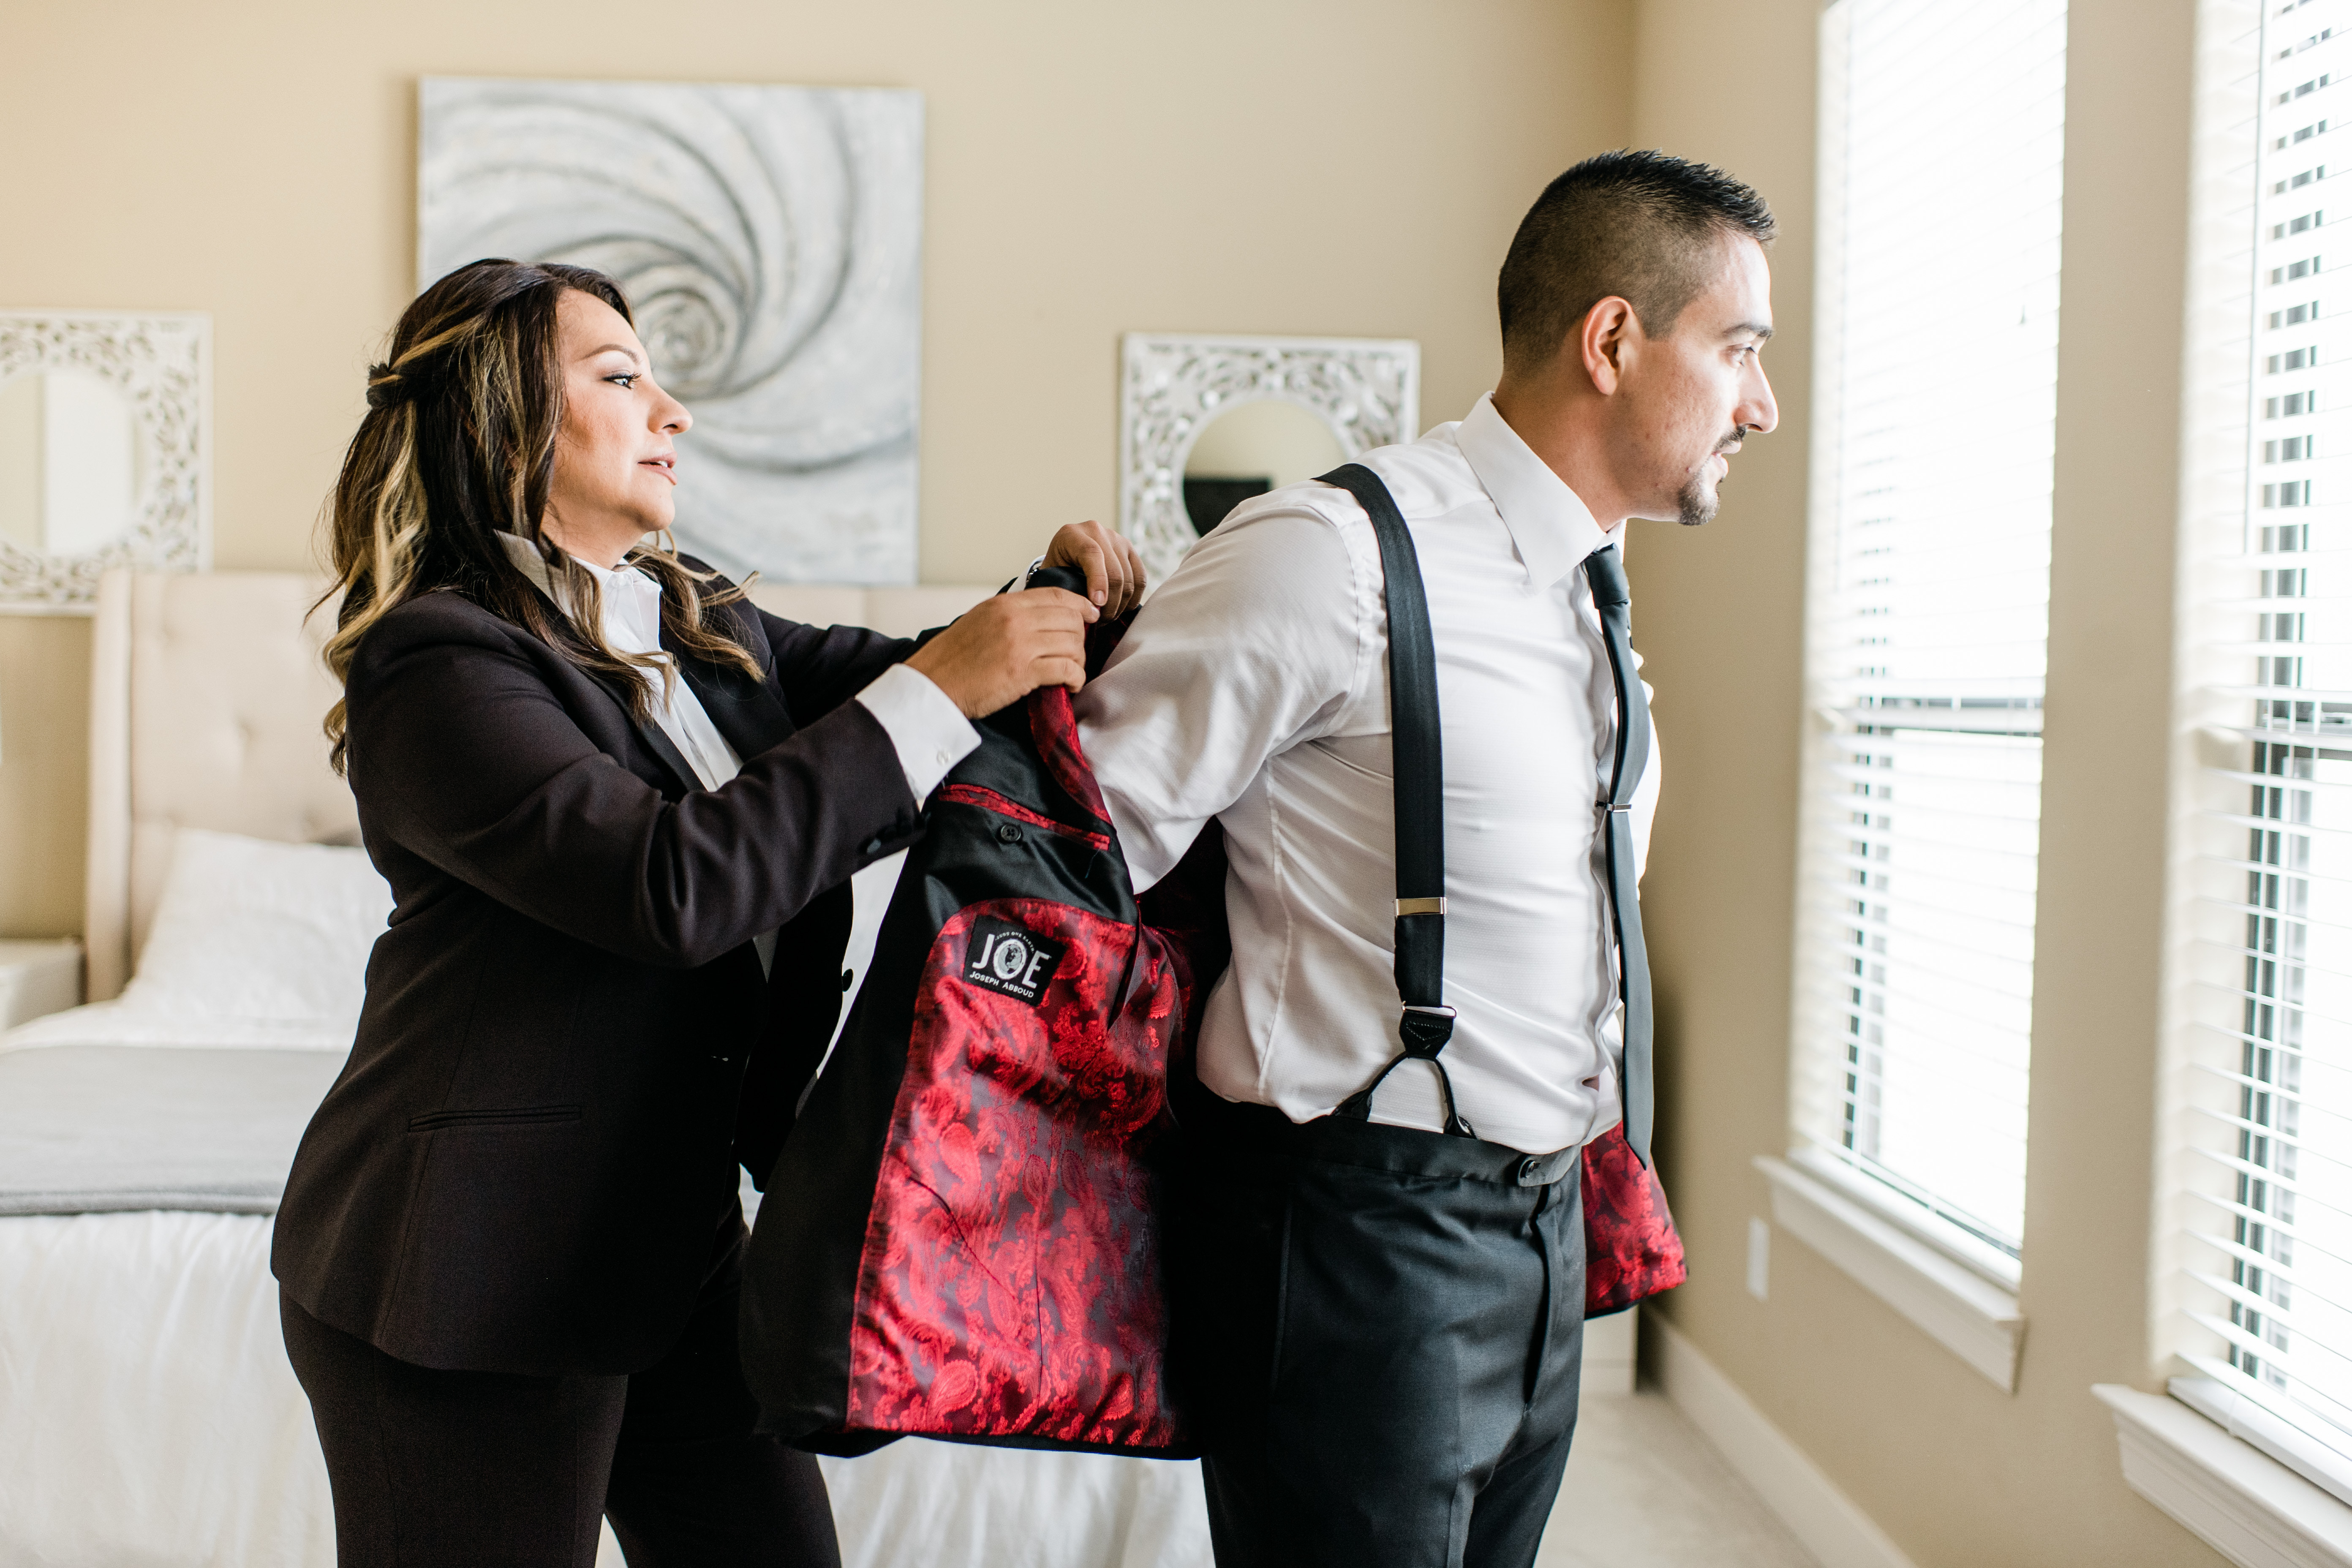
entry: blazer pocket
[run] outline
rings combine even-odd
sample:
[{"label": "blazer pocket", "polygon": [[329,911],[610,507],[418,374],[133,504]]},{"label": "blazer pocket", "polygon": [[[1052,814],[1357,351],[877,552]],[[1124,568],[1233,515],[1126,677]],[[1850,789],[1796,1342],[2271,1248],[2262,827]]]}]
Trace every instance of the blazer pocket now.
[{"label": "blazer pocket", "polygon": [[413,1117],[407,1125],[412,1133],[475,1128],[532,1126],[579,1122],[583,1112],[578,1105],[546,1106],[443,1111]]}]

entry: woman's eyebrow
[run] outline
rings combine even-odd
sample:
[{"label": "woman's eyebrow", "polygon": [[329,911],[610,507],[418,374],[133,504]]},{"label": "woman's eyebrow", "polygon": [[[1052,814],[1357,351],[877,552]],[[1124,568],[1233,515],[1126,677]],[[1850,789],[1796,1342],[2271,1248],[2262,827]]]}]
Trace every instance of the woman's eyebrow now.
[{"label": "woman's eyebrow", "polygon": [[597,354],[608,352],[621,353],[631,360],[633,363],[638,363],[638,357],[635,351],[625,345],[617,343],[605,343],[591,351],[584,357],[593,357]]}]

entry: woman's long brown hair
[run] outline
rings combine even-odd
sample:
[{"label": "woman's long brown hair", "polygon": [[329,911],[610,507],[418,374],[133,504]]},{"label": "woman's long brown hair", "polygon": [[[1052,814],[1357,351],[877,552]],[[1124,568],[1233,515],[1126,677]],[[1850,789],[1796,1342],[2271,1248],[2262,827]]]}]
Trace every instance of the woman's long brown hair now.
[{"label": "woman's long brown hair", "polygon": [[[396,325],[386,363],[370,367],[368,411],[351,444],[327,511],[327,543],[341,605],[323,656],[338,680],[346,680],[362,639],[383,616],[424,593],[453,591],[540,637],[585,670],[621,676],[634,715],[643,721],[652,711],[646,669],[676,679],[667,658],[618,652],[604,640],[595,578],[542,535],[564,405],[557,304],[567,289],[594,296],[633,321],[626,298],[607,276],[585,268],[485,258],[450,273],[417,297]],[[731,665],[759,679],[761,668],[709,610],[744,596],[740,585],[706,593],[711,576],[686,566],[671,548],[639,545],[625,562],[661,584],[664,628],[677,646],[707,661]],[[495,537],[503,531],[532,543],[567,595],[572,615],[561,613],[530,582]],[[347,713],[339,699],[324,721],[337,772],[347,766]]]}]

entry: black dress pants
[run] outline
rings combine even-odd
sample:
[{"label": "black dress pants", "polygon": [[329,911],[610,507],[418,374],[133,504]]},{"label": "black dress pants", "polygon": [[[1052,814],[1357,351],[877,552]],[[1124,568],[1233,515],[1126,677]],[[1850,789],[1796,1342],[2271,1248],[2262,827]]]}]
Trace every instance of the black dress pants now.
[{"label": "black dress pants", "polygon": [[1223,1102],[1184,1108],[1185,1138],[1171,1183],[1173,1366],[1180,1389],[1202,1434],[1213,1541],[1220,1568],[1321,1564],[1392,1568],[1524,1568],[1532,1563],[1566,1464],[1577,1408],[1583,1311],[1584,1240],[1577,1152],[1535,1158],[1485,1142],[1330,1117],[1296,1127],[1275,1110]]},{"label": "black dress pants", "polygon": [[839,1553],[824,1480],[814,1459],[755,1431],[759,1412],[742,1380],[735,1339],[741,1230],[739,1223],[677,1346],[657,1364],[635,1374],[537,1376],[419,1368],[324,1323],[282,1295],[281,1316],[289,1358],[311,1404],[331,1483],[341,1568],[593,1568],[601,1515],[609,1517],[632,1568],[838,1568]]}]

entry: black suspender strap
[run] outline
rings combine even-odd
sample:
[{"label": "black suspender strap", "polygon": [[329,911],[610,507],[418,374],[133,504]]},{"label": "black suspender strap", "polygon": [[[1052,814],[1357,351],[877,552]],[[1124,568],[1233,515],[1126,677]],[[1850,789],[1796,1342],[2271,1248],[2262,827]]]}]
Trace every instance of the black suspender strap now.
[{"label": "black suspender strap", "polygon": [[1362,505],[1372,524],[1384,571],[1396,842],[1395,974],[1402,1006],[1400,1026],[1401,1050],[1369,1084],[1341,1103],[1334,1114],[1368,1121],[1373,1094],[1400,1061],[1427,1060],[1437,1071],[1445,1113],[1446,1133],[1476,1136],[1456,1109],[1449,1078],[1439,1058],[1454,1029],[1454,1013],[1443,1003],[1444,887],[1442,755],[1434,652],[1423,588],[1412,541],[1386,486],[1371,470],[1351,463],[1321,477],[1321,481],[1349,489]]},{"label": "black suspender strap", "polygon": [[1651,744],[1651,721],[1630,645],[1630,595],[1620,548],[1613,544],[1587,557],[1586,574],[1602,626],[1615,689],[1618,720],[1615,752],[1610,793],[1598,805],[1606,815],[1606,863],[1620,970],[1620,994],[1624,1008],[1621,1079],[1624,1133],[1629,1145],[1643,1165],[1649,1165],[1654,1110],[1652,992],[1640,915],[1631,804],[1646,766]]},{"label": "black suspender strap", "polygon": [[[1442,755],[1433,644],[1417,556],[1403,521],[1382,480],[1362,465],[1348,464],[1320,478],[1354,494],[1371,521],[1382,561],[1387,620],[1396,843],[1395,972],[1402,1005],[1400,1050],[1366,1086],[1338,1105],[1334,1114],[1368,1121],[1373,1094],[1397,1065],[1407,1059],[1427,1060],[1438,1074],[1448,1134],[1476,1136],[1458,1112],[1441,1054],[1453,1031],[1455,1013],[1443,1003],[1444,890]],[[1651,721],[1630,647],[1630,595],[1619,547],[1612,545],[1589,555],[1584,566],[1609,656],[1616,699],[1617,732],[1610,790],[1597,805],[1606,818],[1606,865],[1625,1025],[1621,1080],[1625,1138],[1638,1159],[1647,1166],[1655,1110],[1651,983],[1640,919],[1631,803],[1648,763]]]}]

